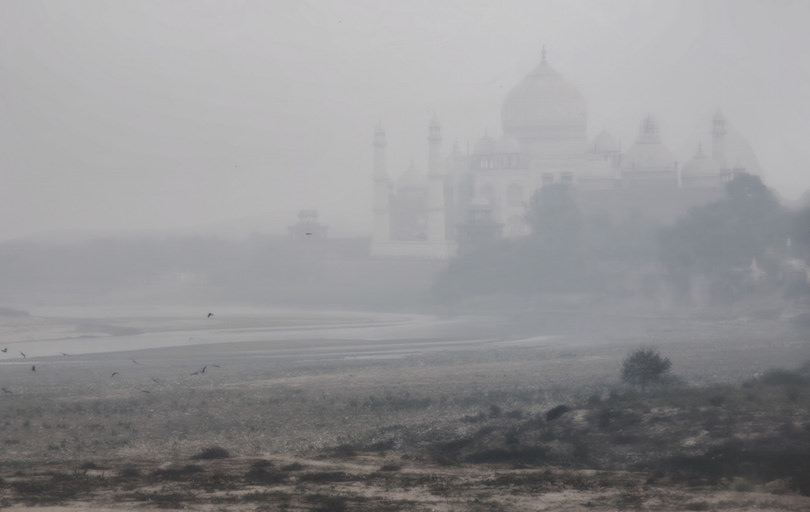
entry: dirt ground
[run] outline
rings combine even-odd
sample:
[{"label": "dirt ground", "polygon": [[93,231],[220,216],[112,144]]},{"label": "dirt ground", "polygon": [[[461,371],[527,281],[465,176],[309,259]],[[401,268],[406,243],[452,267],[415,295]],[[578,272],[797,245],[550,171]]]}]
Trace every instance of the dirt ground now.
[{"label": "dirt ground", "polygon": [[[659,315],[651,312],[630,316],[565,309],[505,315],[423,315],[228,309],[202,320],[197,312],[60,311],[3,320],[0,341],[9,350],[0,357],[0,505],[5,510],[153,510],[170,508],[197,510],[810,510],[810,499],[779,480],[720,478],[710,481],[683,481],[651,473],[628,462],[571,463],[563,454],[577,443],[565,435],[580,431],[595,443],[589,448],[594,461],[601,456],[600,439],[628,437],[633,426],[607,434],[585,429],[591,403],[608,403],[625,390],[618,381],[622,358],[639,345],[653,345],[673,361],[673,373],[683,386],[724,386],[726,404],[745,391],[741,386],[773,368],[795,369],[810,359],[809,334],[790,321],[792,313],[757,307],[745,310]],[[502,432],[519,431],[560,403],[573,409],[559,423],[543,422],[544,461],[478,461],[460,450],[449,459],[436,454],[463,439],[486,443]],[[800,394],[783,408],[763,390],[745,410],[747,430],[723,434],[737,436],[792,424],[799,430],[810,427],[810,394]],[[694,429],[687,425],[709,413],[728,428],[730,415],[702,407],[672,423],[685,432],[669,435],[684,447],[718,436],[706,424]],[[651,424],[663,414],[647,404],[640,424]],[[228,458],[199,458],[210,446],[226,450]]]}]

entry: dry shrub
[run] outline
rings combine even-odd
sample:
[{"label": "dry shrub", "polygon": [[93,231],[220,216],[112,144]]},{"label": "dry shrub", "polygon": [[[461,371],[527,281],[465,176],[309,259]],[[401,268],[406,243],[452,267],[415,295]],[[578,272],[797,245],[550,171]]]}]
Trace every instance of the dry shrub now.
[{"label": "dry shrub", "polygon": [[563,405],[558,405],[547,412],[545,417],[547,421],[552,421],[560,417],[571,410],[569,406]]},{"label": "dry shrub", "polygon": [[203,450],[199,453],[191,457],[192,460],[202,460],[223,459],[231,457],[229,451],[224,448],[217,446],[213,446]]}]

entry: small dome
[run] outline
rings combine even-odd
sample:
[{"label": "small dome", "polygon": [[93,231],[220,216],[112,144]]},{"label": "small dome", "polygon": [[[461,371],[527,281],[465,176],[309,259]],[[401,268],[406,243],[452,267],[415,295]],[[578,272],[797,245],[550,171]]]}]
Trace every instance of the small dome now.
[{"label": "small dome", "polygon": [[639,136],[635,143],[622,157],[621,166],[624,169],[637,169],[641,170],[648,169],[673,168],[676,166],[676,159],[671,151],[661,143],[658,124],[654,117],[648,116],[641,124]]},{"label": "small dome", "polygon": [[685,164],[682,170],[682,175],[687,176],[695,176],[699,175],[703,176],[708,175],[718,175],[720,170],[718,165],[714,160],[707,157],[704,153],[700,145],[697,152],[694,157]]},{"label": "small dome", "polygon": [[496,151],[499,153],[521,153],[522,149],[520,143],[513,138],[506,135],[503,135],[498,141],[496,147]]},{"label": "small dome", "polygon": [[426,186],[424,179],[420,172],[414,167],[412,162],[408,169],[400,175],[397,181],[397,188],[422,188]]},{"label": "small dome", "polygon": [[483,135],[476,143],[473,150],[473,154],[476,155],[490,154],[495,152],[496,146],[494,139],[488,135]]},{"label": "small dome", "polygon": [[619,151],[619,145],[616,139],[611,134],[604,130],[595,137],[595,138],[592,144],[592,151],[596,153],[615,153]]}]

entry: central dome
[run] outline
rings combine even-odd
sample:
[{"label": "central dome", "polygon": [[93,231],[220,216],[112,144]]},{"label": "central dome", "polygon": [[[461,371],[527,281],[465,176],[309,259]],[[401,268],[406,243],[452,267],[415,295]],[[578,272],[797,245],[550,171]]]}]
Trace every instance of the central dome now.
[{"label": "central dome", "polygon": [[501,116],[504,133],[520,139],[543,138],[567,138],[584,136],[586,128],[587,108],[584,100],[580,93],[546,62],[545,56],[541,63],[515,87],[510,92],[503,103]]}]

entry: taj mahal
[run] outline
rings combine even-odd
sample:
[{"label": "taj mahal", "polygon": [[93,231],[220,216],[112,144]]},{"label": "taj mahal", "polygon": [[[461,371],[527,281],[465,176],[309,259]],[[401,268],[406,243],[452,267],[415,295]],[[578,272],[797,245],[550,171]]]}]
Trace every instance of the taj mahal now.
[{"label": "taj mahal", "polygon": [[584,215],[622,217],[641,215],[667,223],[694,206],[722,197],[724,183],[740,172],[761,175],[760,165],[749,143],[731,127],[721,112],[706,115],[706,128],[711,138],[710,147],[698,146],[682,166],[663,141],[657,120],[651,116],[641,120],[637,138],[627,149],[606,130],[587,140],[587,106],[582,94],[548,63],[544,49],[540,63],[506,95],[501,108],[502,134],[498,137],[485,135],[469,150],[461,153],[457,147],[444,151],[441,124],[435,115],[427,127],[427,173],[421,173],[412,164],[393,177],[386,162],[386,132],[378,123],[373,135],[373,230],[371,252],[373,257],[446,260],[498,237],[516,237],[529,233],[524,219],[527,201],[538,188],[558,183],[566,184]]}]

